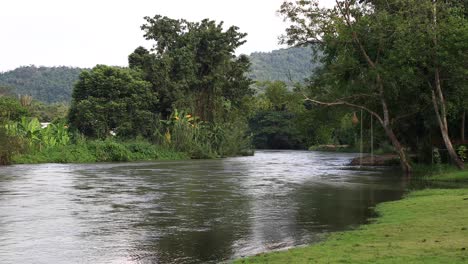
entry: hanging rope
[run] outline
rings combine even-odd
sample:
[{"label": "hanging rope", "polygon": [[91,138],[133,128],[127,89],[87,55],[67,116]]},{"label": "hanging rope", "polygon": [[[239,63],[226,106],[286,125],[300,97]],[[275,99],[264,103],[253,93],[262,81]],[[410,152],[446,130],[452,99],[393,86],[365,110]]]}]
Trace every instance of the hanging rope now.
[{"label": "hanging rope", "polygon": [[371,145],[371,162],[373,166],[374,164],[374,147],[373,130],[373,117],[371,114],[370,118],[371,117]]},{"label": "hanging rope", "polygon": [[361,123],[360,140],[360,166],[362,166],[363,156],[363,110],[361,108]]}]

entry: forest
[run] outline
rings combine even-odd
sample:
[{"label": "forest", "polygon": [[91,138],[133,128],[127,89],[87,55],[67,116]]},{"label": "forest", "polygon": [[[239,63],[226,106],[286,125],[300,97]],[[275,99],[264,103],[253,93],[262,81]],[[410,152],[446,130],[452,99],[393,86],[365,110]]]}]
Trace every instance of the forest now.
[{"label": "forest", "polygon": [[[308,1],[294,3],[284,2],[279,12],[292,24],[280,41],[294,47],[269,53],[254,53],[249,56],[235,54],[236,49],[245,43],[245,35],[236,27],[225,28],[222,22],[207,20],[196,22],[159,16],[147,17],[142,29],[146,40],[153,43],[153,49],[138,47],[128,57],[129,67],[98,65],[92,69],[23,67],[0,75],[2,96],[0,107],[4,127],[19,127],[19,122],[52,122],[66,126],[71,139],[126,142],[135,140],[183,153],[195,159],[252,153],[252,149],[323,149],[324,145],[345,147],[342,151],[382,153],[396,153],[403,170],[410,172],[414,163],[452,162],[462,169],[467,154],[466,145],[467,53],[466,7],[457,3],[439,3],[436,14],[430,1],[423,5],[396,2],[389,6],[379,1],[360,3],[343,2],[334,9],[323,9]],[[12,152],[12,157],[27,153],[47,153],[46,148],[29,143]],[[14,130],[7,133],[14,137],[22,134]],[[366,9],[369,5],[373,7],[373,13]],[[29,137],[34,132],[22,132]]]},{"label": "forest", "polygon": [[9,89],[11,93],[18,95],[30,95],[37,100],[48,104],[59,103],[70,103],[74,83],[78,80],[79,74],[86,69],[67,67],[48,67],[24,66],[13,70],[1,73],[0,74],[0,94],[2,90]]},{"label": "forest", "polygon": [[[56,67],[36,66],[32,65],[30,66],[23,66],[13,70],[5,72],[0,72],[0,94],[6,93],[8,89],[11,95],[31,95],[35,100],[50,104],[59,103],[70,104],[73,88],[78,79],[81,72],[89,69],[73,67]],[[305,79],[309,77],[315,68],[312,57],[312,50],[307,47],[292,47],[268,52],[255,52],[248,55],[251,65],[247,75],[254,81],[281,81],[286,82],[290,86],[297,82],[303,83]]]},{"label": "forest", "polygon": [[314,53],[310,46],[298,46],[285,49],[275,50],[271,52],[253,52],[249,57],[252,65],[249,73],[249,77],[256,81],[264,82],[265,81],[281,81],[286,83],[291,86],[295,83],[302,83],[313,74],[315,69],[319,67],[320,63],[314,59]]}]

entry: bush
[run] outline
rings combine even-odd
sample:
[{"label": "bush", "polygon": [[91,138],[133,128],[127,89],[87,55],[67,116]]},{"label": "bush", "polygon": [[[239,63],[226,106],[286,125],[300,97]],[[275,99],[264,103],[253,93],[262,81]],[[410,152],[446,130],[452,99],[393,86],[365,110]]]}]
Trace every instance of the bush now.
[{"label": "bush", "polygon": [[41,150],[37,150],[31,153],[23,155],[17,155],[12,159],[16,163],[24,164],[35,163],[83,163],[106,162],[146,161],[153,160],[172,160],[189,159],[188,155],[184,153],[178,152],[158,146],[152,144],[146,141],[141,141],[121,142],[109,139],[105,140],[85,141],[78,138],[74,144],[63,146],[57,146],[51,147]]},{"label": "bush", "polygon": [[29,114],[28,110],[20,104],[19,100],[15,99],[16,98],[0,96],[0,121],[10,121],[8,120],[16,121],[20,120],[21,117]]},{"label": "bush", "polygon": [[124,145],[111,140],[100,141],[99,139],[95,141],[91,141],[88,145],[88,149],[93,153],[96,158],[96,161],[101,162],[105,162],[118,161],[116,162],[129,161],[130,159],[130,152]]},{"label": "bush", "polygon": [[176,151],[188,153],[191,158],[199,159],[251,154],[251,138],[247,136],[247,123],[238,118],[231,117],[231,121],[223,123],[222,122],[214,123],[203,122],[189,114],[187,114],[183,111],[174,110],[168,120],[162,120],[163,128],[158,134],[156,141],[160,144],[172,149]]},{"label": "bush", "polygon": [[19,138],[9,135],[2,125],[0,125],[0,165],[7,165],[12,163],[12,159],[13,155],[18,153],[22,150],[21,145],[22,147],[21,141]]},{"label": "bush", "polygon": [[464,145],[459,145],[457,149],[457,153],[462,161],[467,161],[468,159],[468,148]]}]

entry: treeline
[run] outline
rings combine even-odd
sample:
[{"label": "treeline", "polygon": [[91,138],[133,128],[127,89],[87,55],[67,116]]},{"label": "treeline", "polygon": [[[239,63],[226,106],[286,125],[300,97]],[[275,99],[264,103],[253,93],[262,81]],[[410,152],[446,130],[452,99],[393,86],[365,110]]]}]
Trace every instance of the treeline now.
[{"label": "treeline", "polygon": [[323,144],[344,145],[349,145],[351,148],[357,145],[357,136],[360,128],[352,123],[353,113],[344,109],[335,109],[317,108],[310,103],[304,101],[304,98],[300,91],[301,86],[297,85],[292,91],[289,87],[287,83],[279,81],[270,82],[270,81],[256,83],[259,90],[263,91],[252,99],[252,107],[249,122],[249,128],[253,138],[253,144],[256,148],[265,149],[306,149],[310,147]]},{"label": "treeline", "polygon": [[[192,22],[159,16],[147,17],[143,29],[145,38],[154,45],[150,50],[138,46],[129,57],[129,67],[114,67],[99,65],[80,74],[73,91],[71,105],[66,123],[71,142],[106,141],[110,144],[92,144],[87,151],[99,153],[94,146],[103,146],[122,160],[129,160],[140,155],[129,155],[135,148],[128,149],[125,142],[141,140],[147,144],[195,158],[219,157],[251,153],[252,148],[305,148],[321,144],[350,145],[351,149],[367,151],[396,151],[403,171],[411,172],[413,162],[438,162],[451,160],[461,168],[466,157],[466,116],[468,92],[467,70],[468,52],[468,24],[466,20],[466,7],[457,2],[409,1],[367,1],[360,3],[346,0],[331,9],[318,8],[313,1],[285,2],[280,11],[291,23],[283,42],[290,45],[313,45],[318,54],[296,55],[308,61],[317,60],[314,70],[303,71],[310,77],[304,82],[258,81],[254,83],[248,74],[252,66],[248,56],[235,56],[235,50],[245,42],[245,35],[235,27],[224,29],[223,24],[208,20]],[[7,105],[3,114],[6,123],[21,121],[13,119],[24,117],[25,113],[13,114]],[[41,140],[32,140],[35,151],[45,151]],[[10,130],[7,134],[15,139],[15,130]],[[120,148],[112,144],[116,140],[123,144]],[[22,105],[28,102],[28,97],[23,96]],[[307,49],[292,49],[299,54]],[[34,133],[19,133],[20,138]]]},{"label": "treeline", "polygon": [[70,101],[74,83],[77,81],[79,75],[84,69],[69,67],[47,67],[25,66],[8,72],[0,73],[0,91],[10,90],[10,92],[19,95],[31,95],[35,99],[47,103],[69,103]]},{"label": "treeline", "polygon": [[313,56],[316,56],[311,47],[307,46],[308,47],[295,47],[277,50],[270,52],[255,52],[250,55],[250,59],[252,64],[249,75],[253,80],[262,82],[267,81],[281,81],[291,85],[297,82],[303,83],[305,79],[310,77],[314,71],[320,64],[313,61]]},{"label": "treeline", "polygon": [[[31,115],[32,96],[23,96],[19,99],[5,96],[5,112],[1,113],[2,123],[0,129],[7,139],[1,143],[11,146],[0,158],[2,164],[13,160],[17,162],[41,162],[126,161],[138,159],[154,159],[160,157],[162,152],[169,151],[175,157],[208,158],[252,154],[251,140],[247,133],[247,116],[242,112],[254,92],[250,88],[252,81],[246,76],[250,63],[246,56],[235,57],[235,50],[244,43],[245,34],[236,27],[224,29],[223,24],[206,19],[198,23],[158,16],[145,18],[147,23],[142,26],[146,39],[154,44],[151,50],[139,47],[129,56],[129,68],[99,65],[90,70],[82,71],[74,87],[70,109],[66,120],[58,120],[46,128],[41,128],[38,119]],[[67,155],[54,155],[61,150],[68,151]]]},{"label": "treeline", "polygon": [[[86,69],[71,67],[47,67],[23,66],[11,71],[0,73],[0,94],[4,91],[8,90],[12,93],[18,95],[30,95],[37,100],[48,104],[55,103],[70,103],[73,88],[81,72]],[[305,78],[309,77],[317,65],[312,62],[312,50],[308,47],[295,47],[293,48],[283,49],[265,53],[263,52],[254,52],[249,57],[251,64],[247,76],[256,81],[282,81],[290,85],[296,82],[303,82]]]}]

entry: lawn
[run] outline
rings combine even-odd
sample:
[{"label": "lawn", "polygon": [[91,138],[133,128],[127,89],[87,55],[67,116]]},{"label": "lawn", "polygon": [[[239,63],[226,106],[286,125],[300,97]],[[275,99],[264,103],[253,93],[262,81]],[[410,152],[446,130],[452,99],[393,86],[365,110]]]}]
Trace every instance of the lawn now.
[{"label": "lawn", "polygon": [[[356,230],[333,234],[324,242],[304,247],[295,248],[285,251],[273,252],[237,260],[233,263],[468,263],[468,189],[433,189],[411,192],[402,200],[380,204],[376,209],[379,217],[374,220],[372,224],[365,225]],[[468,180],[468,171],[462,172],[452,172],[431,177],[432,180],[449,180],[464,181]]]}]

